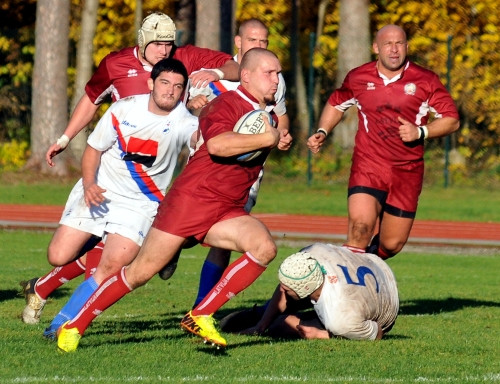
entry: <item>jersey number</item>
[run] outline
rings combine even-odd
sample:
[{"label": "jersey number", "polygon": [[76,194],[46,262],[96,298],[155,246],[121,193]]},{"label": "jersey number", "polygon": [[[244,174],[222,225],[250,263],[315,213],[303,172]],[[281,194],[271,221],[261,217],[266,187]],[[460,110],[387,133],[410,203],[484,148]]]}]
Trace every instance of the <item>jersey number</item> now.
[{"label": "jersey number", "polygon": [[366,286],[365,281],[365,276],[368,274],[372,275],[375,281],[376,285],[376,291],[378,294],[379,290],[379,285],[376,277],[372,270],[367,267],[363,266],[361,266],[357,269],[356,274],[358,281],[359,282],[356,282],[352,279],[350,275],[347,267],[337,264],[342,270],[346,279],[347,283],[350,284],[362,286]]}]

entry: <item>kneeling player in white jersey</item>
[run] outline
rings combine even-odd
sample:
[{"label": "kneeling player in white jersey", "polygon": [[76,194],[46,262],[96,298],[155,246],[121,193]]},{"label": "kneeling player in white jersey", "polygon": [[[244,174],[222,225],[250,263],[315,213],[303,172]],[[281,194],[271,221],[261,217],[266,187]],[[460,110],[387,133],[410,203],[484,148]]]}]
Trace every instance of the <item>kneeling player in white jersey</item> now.
[{"label": "kneeling player in white jersey", "polygon": [[[285,259],[281,265],[278,272],[280,283],[262,315],[255,326],[242,330],[238,330],[239,319],[243,318],[232,313],[220,322],[223,330],[249,334],[266,334],[277,337],[300,338],[310,339],[338,337],[360,340],[372,340],[379,339],[391,329],[395,322],[399,311],[399,299],[396,281],[393,273],[387,263],[375,255],[355,253],[344,247],[321,243],[317,243],[307,247]],[[307,302],[315,311],[304,311]],[[249,318],[247,311],[244,317]]]}]

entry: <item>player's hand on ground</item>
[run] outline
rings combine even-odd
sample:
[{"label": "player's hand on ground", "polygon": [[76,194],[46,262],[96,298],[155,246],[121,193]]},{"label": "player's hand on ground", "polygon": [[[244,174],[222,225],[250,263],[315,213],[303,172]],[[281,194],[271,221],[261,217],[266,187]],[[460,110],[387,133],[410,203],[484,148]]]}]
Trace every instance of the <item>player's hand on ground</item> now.
[{"label": "player's hand on ground", "polygon": [[258,327],[257,325],[243,330],[239,332],[239,334],[244,335],[257,336],[261,334],[262,333]]},{"label": "player's hand on ground", "polygon": [[64,149],[59,144],[55,143],[51,145],[46,153],[46,156],[45,156],[47,164],[51,167],[53,167],[55,164],[53,160],[53,159],[57,154],[61,153]]},{"label": "player's hand on ground", "polygon": [[88,185],[89,186],[84,185],[84,199],[86,204],[89,208],[92,206],[98,206],[102,204],[105,200],[105,196],[102,194],[107,191],[96,184],[95,183]]},{"label": "player's hand on ground", "polygon": [[302,338],[307,339],[329,339],[330,337],[328,333],[328,331],[316,328],[316,327],[311,326],[299,325],[301,324],[297,325],[297,330]]},{"label": "player's hand on ground", "polygon": [[278,149],[281,150],[288,150],[291,146],[293,139],[288,130],[279,130],[280,134],[280,139],[278,145]]},{"label": "player's hand on ground", "polygon": [[420,132],[419,128],[410,122],[398,116],[398,119],[401,124],[399,127],[399,133],[400,137],[403,142],[412,142],[418,140],[420,137]]},{"label": "player's hand on ground", "polygon": [[322,133],[314,133],[307,141],[307,145],[309,149],[310,149],[312,153],[318,153],[321,147],[325,141],[326,140],[326,136]]}]

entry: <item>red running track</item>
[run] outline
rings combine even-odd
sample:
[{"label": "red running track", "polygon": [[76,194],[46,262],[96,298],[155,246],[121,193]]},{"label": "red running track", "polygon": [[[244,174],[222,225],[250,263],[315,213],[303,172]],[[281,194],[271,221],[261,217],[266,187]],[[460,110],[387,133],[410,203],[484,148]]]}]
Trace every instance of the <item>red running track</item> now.
[{"label": "red running track", "polygon": [[[432,244],[449,244],[474,246],[475,245],[500,247],[500,223],[462,222],[452,222],[416,219],[410,234],[409,243]],[[347,217],[304,215],[272,214],[253,214],[258,218],[269,228],[275,238],[282,239],[312,239],[316,240],[329,239],[344,240],[347,229]],[[16,205],[0,205],[0,228],[17,228],[40,229],[55,228],[61,216],[63,210],[63,206],[27,205]]]}]

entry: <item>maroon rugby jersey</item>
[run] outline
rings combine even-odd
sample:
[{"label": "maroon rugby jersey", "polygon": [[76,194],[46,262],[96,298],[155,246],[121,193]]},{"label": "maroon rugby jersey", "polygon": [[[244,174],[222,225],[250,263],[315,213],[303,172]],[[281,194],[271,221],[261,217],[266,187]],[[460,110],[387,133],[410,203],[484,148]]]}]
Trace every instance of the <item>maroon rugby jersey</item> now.
[{"label": "maroon rugby jersey", "polygon": [[[257,100],[240,85],[236,91],[229,91],[221,94],[203,108],[199,118],[199,128],[205,141],[189,160],[183,171],[175,180],[170,190],[175,189],[185,191],[192,197],[197,196],[199,201],[206,200],[226,201],[228,205],[243,207],[247,201],[250,188],[257,179],[262,168],[267,155],[270,151],[263,151],[264,153],[251,162],[245,163],[239,162],[233,158],[223,158],[217,159],[209,155],[206,145],[206,141],[226,131],[232,131],[235,124],[241,116],[250,111],[256,109],[251,103],[243,98],[241,94],[256,105]],[[273,118],[277,121],[276,115],[271,111]]]},{"label": "maroon rugby jersey", "polygon": [[[85,90],[90,99],[95,104],[101,104],[107,96],[111,95],[113,101],[126,97],[139,94],[146,94],[150,92],[147,83],[147,79],[149,79],[152,67],[143,65],[139,60],[137,51],[138,47],[128,47],[119,51],[113,52],[107,55],[100,63],[96,71],[86,85]],[[229,54],[204,48],[201,48],[190,45],[180,47],[176,47],[173,58],[181,61],[186,67],[188,74],[203,68],[219,68],[232,58]]]},{"label": "maroon rugby jersey", "polygon": [[400,139],[398,115],[418,126],[425,125],[432,114],[435,118],[448,117],[459,118],[456,107],[451,97],[435,73],[413,63],[408,62],[402,74],[396,79],[388,80],[384,83],[384,79],[380,77],[375,61],[363,65],[352,70],[348,73],[341,87],[333,92],[328,99],[329,104],[342,111],[346,110],[351,106],[356,105],[358,109],[359,124],[355,140],[355,149],[357,155],[398,165],[422,159],[423,155],[423,142],[406,144]]}]

